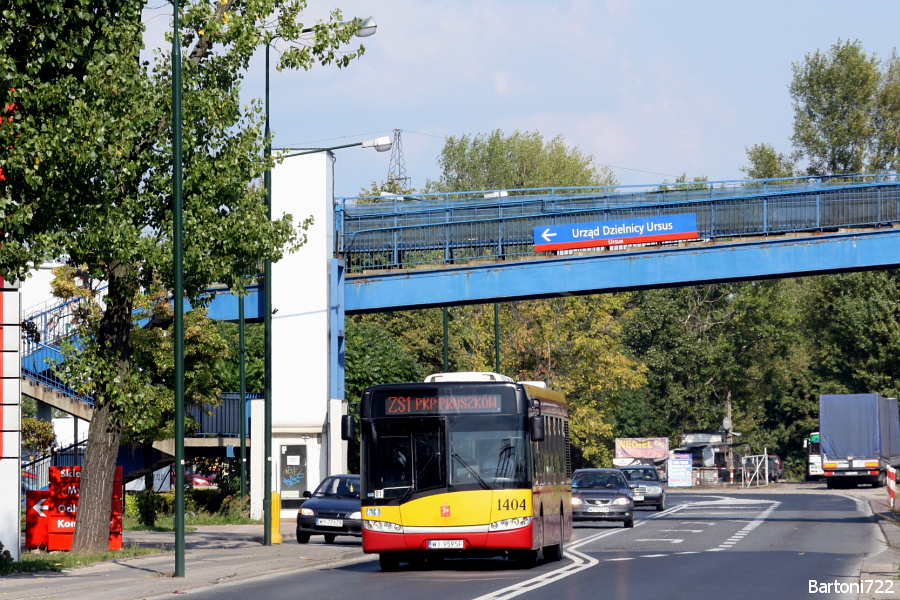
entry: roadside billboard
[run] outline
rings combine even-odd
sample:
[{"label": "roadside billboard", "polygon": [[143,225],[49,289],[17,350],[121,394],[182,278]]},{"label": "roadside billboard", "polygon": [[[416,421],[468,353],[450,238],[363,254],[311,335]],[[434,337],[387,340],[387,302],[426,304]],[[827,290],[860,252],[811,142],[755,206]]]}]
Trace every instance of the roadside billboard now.
[{"label": "roadside billboard", "polygon": [[615,458],[628,458],[639,459],[644,458],[661,460],[667,458],[669,450],[669,442],[668,438],[615,438]]},{"label": "roadside billboard", "polygon": [[692,470],[692,454],[688,453],[673,453],[669,457],[667,462],[668,484],[669,487],[692,487],[693,483]]}]

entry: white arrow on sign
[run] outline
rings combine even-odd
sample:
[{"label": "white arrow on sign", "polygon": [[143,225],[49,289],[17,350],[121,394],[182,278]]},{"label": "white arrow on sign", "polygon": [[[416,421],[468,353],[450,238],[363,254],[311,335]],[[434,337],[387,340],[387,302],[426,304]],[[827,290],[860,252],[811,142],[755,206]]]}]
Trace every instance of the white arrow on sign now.
[{"label": "white arrow on sign", "polygon": [[549,238],[556,236],[558,234],[556,233],[549,233],[551,229],[547,228],[541,235],[541,237],[547,242],[553,241]]},{"label": "white arrow on sign", "polygon": [[43,511],[49,508],[43,505],[46,499],[42,499],[32,506],[34,510],[40,517],[46,517]]}]

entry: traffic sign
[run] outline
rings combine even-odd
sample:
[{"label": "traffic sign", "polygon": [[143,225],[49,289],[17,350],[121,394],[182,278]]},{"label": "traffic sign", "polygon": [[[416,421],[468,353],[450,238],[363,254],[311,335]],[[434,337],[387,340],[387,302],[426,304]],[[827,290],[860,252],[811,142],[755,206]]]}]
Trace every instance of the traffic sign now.
[{"label": "traffic sign", "polygon": [[698,234],[695,214],[676,215],[649,217],[600,222],[545,226],[540,226],[533,229],[535,251],[541,252],[546,251],[576,249],[681,240],[698,239]]}]

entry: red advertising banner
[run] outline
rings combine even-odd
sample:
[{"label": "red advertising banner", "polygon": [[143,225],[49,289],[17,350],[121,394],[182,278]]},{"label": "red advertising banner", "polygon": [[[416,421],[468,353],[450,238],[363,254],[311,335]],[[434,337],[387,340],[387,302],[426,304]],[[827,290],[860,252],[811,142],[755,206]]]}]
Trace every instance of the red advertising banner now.
[{"label": "red advertising banner", "polygon": [[636,458],[663,459],[667,458],[669,449],[668,438],[615,438],[615,458]]},{"label": "red advertising banner", "polygon": [[[26,548],[46,548],[50,550],[70,550],[74,533],[79,498],[81,467],[50,467],[49,477],[50,483],[48,490],[30,491],[26,492],[26,521],[25,544]],[[109,543],[109,550],[122,550],[122,517],[123,513],[122,492],[122,467],[116,467],[113,486]]]}]

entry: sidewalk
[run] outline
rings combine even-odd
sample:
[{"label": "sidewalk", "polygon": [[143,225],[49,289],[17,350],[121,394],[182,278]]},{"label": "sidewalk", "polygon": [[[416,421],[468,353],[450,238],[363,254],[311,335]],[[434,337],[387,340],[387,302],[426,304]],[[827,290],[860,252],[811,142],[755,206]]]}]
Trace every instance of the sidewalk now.
[{"label": "sidewalk", "polygon": [[900,526],[892,520],[887,496],[867,499],[886,541],[886,546],[884,551],[866,560],[860,567],[860,588],[862,592],[858,595],[858,600],[893,599],[900,599],[900,582],[897,578],[900,565]]},{"label": "sidewalk", "polygon": [[57,573],[17,574],[0,578],[0,596],[3,600],[25,598],[116,600],[152,598],[270,574],[316,568],[326,564],[345,564],[370,559],[362,554],[360,538],[338,537],[333,544],[325,544],[320,536],[315,536],[309,544],[297,544],[294,532],[295,520],[281,520],[283,543],[266,547],[262,545],[263,525],[202,526],[185,534],[185,578],[174,578],[174,533],[142,532],[125,532],[125,543],[168,548],[166,553],[114,562],[103,563]]}]

